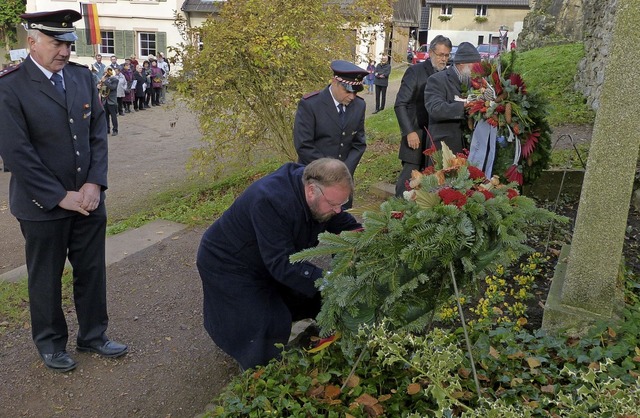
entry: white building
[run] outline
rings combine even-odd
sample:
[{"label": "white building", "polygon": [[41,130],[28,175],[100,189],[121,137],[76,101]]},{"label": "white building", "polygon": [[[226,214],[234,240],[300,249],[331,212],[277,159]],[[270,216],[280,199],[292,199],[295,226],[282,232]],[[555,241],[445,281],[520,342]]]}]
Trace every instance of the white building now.
[{"label": "white building", "polygon": [[[84,3],[93,3],[97,5],[102,41],[101,45],[88,45],[86,41],[86,31],[84,19],[75,23],[78,39],[73,46],[72,61],[88,65],[95,61],[95,54],[100,53],[103,57],[103,62],[108,63],[110,56],[115,55],[120,63],[134,54],[141,63],[151,55],[157,56],[162,51],[170,61],[172,55],[169,47],[175,47],[185,42],[175,24],[176,12],[183,17],[187,26],[192,28],[200,26],[205,20],[218,12],[219,8],[226,0],[88,0]],[[370,57],[378,61],[385,48],[385,34],[380,26],[362,27],[360,34],[353,33],[353,60],[365,68]],[[27,0],[26,12],[36,12],[66,9],[73,9],[81,12],[81,2],[77,0]],[[362,33],[368,33],[377,33],[374,43],[362,39]],[[19,35],[22,45],[26,47],[26,32],[20,28]],[[347,4],[353,0],[339,0]],[[171,70],[180,69],[176,64]]]}]

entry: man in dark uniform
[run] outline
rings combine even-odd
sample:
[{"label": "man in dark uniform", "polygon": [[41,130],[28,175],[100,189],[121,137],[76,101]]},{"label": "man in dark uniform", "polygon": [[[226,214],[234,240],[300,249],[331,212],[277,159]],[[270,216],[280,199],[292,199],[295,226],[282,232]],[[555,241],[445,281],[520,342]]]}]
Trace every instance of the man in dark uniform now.
[{"label": "man in dark uniform", "polygon": [[70,371],[77,365],[66,351],[68,330],[61,304],[61,278],[67,256],[73,268],[74,299],[79,326],[76,350],[92,352],[108,357],[116,357],[127,353],[127,346],[109,340],[105,333],[107,328],[105,246],[106,212],[104,202],[104,191],[107,187],[107,140],[104,112],[89,68],[69,62],[71,43],[77,39],[73,23],[82,17],[78,12],[70,10],[21,14],[26,23],[30,55],[21,65],[0,77],[0,154],[11,169],[10,192],[10,210],[19,222],[25,241],[32,334],[36,346],[46,366],[57,371]]},{"label": "man in dark uniform", "polygon": [[473,65],[482,60],[477,50],[471,43],[464,42],[459,45],[454,58],[454,64],[443,71],[434,74],[428,78],[424,93],[425,107],[428,113],[429,123],[429,130],[437,149],[441,149],[443,141],[449,148],[453,153],[460,153],[467,146],[463,136],[463,129],[462,124],[466,122],[465,106],[469,102],[461,97],[463,85],[469,87]]},{"label": "man in dark uniform", "polygon": [[369,72],[347,61],[337,60],[332,62],[331,67],[334,75],[330,84],[324,89],[305,95],[299,103],[295,117],[294,128],[294,144],[301,164],[308,164],[312,161],[324,157],[336,158],[344,162],[353,177],[357,166],[366,148],[364,125],[366,104],[364,100],[356,94],[363,90],[363,81]]},{"label": "man in dark uniform", "polygon": [[395,191],[396,197],[401,197],[405,189],[405,183],[410,180],[412,170],[422,171],[426,166],[424,152],[427,147],[428,138],[426,130],[428,123],[428,115],[424,105],[424,94],[427,78],[436,72],[444,70],[452,48],[451,40],[441,35],[437,35],[431,42],[429,48],[429,59],[421,63],[409,66],[403,76],[399,90],[397,94],[394,108],[401,131],[402,136],[399,153],[399,158],[402,162],[402,170],[398,178]]},{"label": "man in dark uniform", "polygon": [[320,294],[314,283],[322,274],[322,270],[309,262],[289,263],[289,255],[318,244],[318,234],[325,231],[336,233],[359,228],[360,224],[349,214],[341,210],[353,190],[353,180],[345,164],[336,159],[322,158],[312,162],[306,167],[293,163],[286,164],[273,173],[253,183],[203,235],[197,255],[197,265],[203,283],[204,299],[204,325],[214,342],[222,349],[237,360],[244,369],[266,364],[269,360],[278,356],[280,351],[274,344],[287,343],[293,321],[315,317],[320,309]]}]

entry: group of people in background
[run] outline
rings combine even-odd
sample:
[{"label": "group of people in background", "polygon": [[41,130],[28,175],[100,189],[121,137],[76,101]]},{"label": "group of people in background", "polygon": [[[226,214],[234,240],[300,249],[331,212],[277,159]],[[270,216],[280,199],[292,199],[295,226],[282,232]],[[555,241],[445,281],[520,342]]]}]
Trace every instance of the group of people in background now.
[{"label": "group of people in background", "polygon": [[377,113],[385,108],[386,100],[386,93],[388,85],[388,81],[391,71],[391,64],[390,64],[387,56],[383,56],[378,64],[373,60],[370,60],[366,70],[368,74],[364,79],[364,83],[367,87],[367,94],[373,94],[375,88],[376,105],[374,113]]},{"label": "group of people in background", "polygon": [[152,55],[141,63],[136,58],[134,54],[125,59],[124,63],[119,64],[116,55],[111,56],[109,65],[103,64],[101,54],[96,54],[96,60],[91,69],[96,87],[100,92],[107,120],[107,133],[115,137],[118,133],[118,116],[123,116],[128,113],[145,110],[153,106],[159,106],[165,103],[170,65],[165,59],[164,54],[160,52],[157,58]]}]

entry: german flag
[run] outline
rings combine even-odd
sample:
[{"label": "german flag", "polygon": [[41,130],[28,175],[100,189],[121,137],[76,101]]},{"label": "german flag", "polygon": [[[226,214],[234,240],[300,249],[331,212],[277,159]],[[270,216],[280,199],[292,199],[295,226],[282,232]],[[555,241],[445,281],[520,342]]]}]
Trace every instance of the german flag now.
[{"label": "german flag", "polygon": [[97,4],[93,3],[81,3],[81,8],[84,21],[85,25],[86,37],[86,41],[88,45],[93,45],[101,43],[101,35],[98,15],[97,8]]}]

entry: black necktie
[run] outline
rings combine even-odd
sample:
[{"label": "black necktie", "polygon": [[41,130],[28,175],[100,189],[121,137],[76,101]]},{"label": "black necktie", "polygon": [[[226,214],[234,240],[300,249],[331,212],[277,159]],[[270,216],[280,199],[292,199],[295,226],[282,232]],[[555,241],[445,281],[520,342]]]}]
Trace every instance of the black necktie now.
[{"label": "black necktie", "polygon": [[50,78],[50,79],[54,84],[55,89],[63,96],[65,96],[65,90],[63,86],[63,83],[61,75],[57,73],[53,73]]},{"label": "black necktie", "polygon": [[339,104],[338,106],[338,110],[341,122],[341,123],[344,127],[345,121],[345,108],[343,104]]}]

